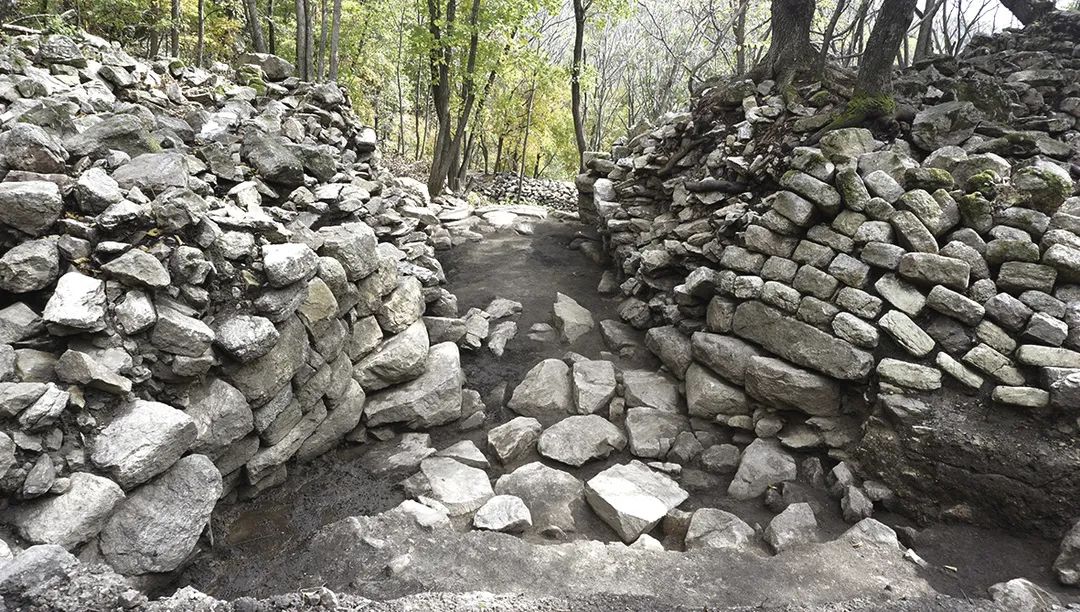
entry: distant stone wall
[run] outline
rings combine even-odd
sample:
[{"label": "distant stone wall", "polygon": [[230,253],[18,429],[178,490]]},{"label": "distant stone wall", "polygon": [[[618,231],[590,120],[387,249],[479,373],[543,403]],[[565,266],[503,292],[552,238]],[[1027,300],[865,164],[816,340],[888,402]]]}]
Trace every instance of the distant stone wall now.
[{"label": "distant stone wall", "polygon": [[[572,183],[560,181],[522,177],[521,184],[521,203],[537,205],[564,211],[576,211],[577,192]],[[493,175],[477,175],[472,178],[471,189],[486,196],[499,203],[516,203],[518,196],[518,177],[514,174],[497,174]]]},{"label": "distant stone wall", "polygon": [[[800,90],[806,104],[786,108],[771,82],[734,81],[705,94],[693,113],[669,117],[656,128],[587,161],[588,172],[578,177],[581,218],[594,220],[618,269],[604,284],[625,296],[619,311],[626,322],[653,335],[653,347],[670,369],[684,372],[690,409],[730,427],[801,450],[819,449],[857,466],[864,477],[884,480],[911,512],[922,516],[1008,523],[1059,534],[1075,517],[1080,481],[1080,448],[1075,444],[1080,390],[1080,199],[1075,197],[1080,155],[1080,59],[1074,52],[1080,17],[1057,13],[1036,27],[975,42],[964,58],[927,61],[897,78],[903,109],[900,137],[884,142],[863,128],[829,132],[815,146],[799,146],[845,103],[815,83]],[[1012,58],[1025,58],[1017,71]]]}]

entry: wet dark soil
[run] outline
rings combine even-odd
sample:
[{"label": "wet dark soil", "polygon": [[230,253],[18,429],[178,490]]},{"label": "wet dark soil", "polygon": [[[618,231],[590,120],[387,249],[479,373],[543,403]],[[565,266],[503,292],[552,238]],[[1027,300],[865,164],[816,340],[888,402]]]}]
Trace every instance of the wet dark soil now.
[{"label": "wet dark soil", "polygon": [[[608,353],[597,328],[570,346],[555,342],[536,342],[527,336],[533,323],[550,323],[557,291],[570,296],[592,312],[595,320],[618,319],[615,300],[598,295],[596,288],[605,267],[573,247],[583,239],[582,226],[555,222],[536,223],[533,234],[501,233],[486,236],[483,241],[468,243],[440,256],[448,277],[448,289],[457,295],[462,315],[471,307],[484,308],[497,296],[522,302],[523,312],[515,317],[519,334],[508,343],[504,356],[496,357],[485,347],[475,352],[463,351],[462,360],[470,388],[478,390],[488,401],[488,419],[483,428],[465,433],[452,425],[431,431],[434,446],[440,449],[460,439],[471,439],[485,449],[486,430],[513,417],[493,392],[502,386],[512,390],[530,368],[544,358],[560,358],[570,351],[615,361],[620,368],[657,367],[654,359],[628,361]],[[358,466],[364,447],[347,447],[305,465],[291,466],[287,483],[253,500],[219,506],[213,519],[214,548],[197,559],[180,578],[178,586],[189,584],[217,598],[264,597],[319,585],[308,583],[316,570],[295,562],[313,534],[325,525],[349,516],[375,514],[393,507],[403,499],[394,479],[376,479]],[[1049,540],[962,525],[937,525],[921,530],[915,539],[915,551],[929,563],[923,575],[939,592],[961,598],[983,598],[990,584],[1023,576],[1073,601],[1078,593],[1057,587],[1050,569],[1058,544]],[[716,478],[694,493],[684,508],[717,507],[736,513],[752,525],[765,526],[773,515],[760,500],[736,503],[724,495],[730,478]],[[825,536],[836,537],[847,527],[840,516],[838,502],[822,495],[815,505],[826,509],[818,517]],[[615,541],[617,536],[593,514],[584,511],[578,519],[579,532],[568,537]],[[625,452],[606,460],[593,462],[572,473],[585,480],[613,463],[629,459]],[[536,453],[504,467],[494,463],[489,471],[493,479],[539,457]],[[909,524],[900,517],[885,515],[877,517],[893,525]],[[546,542],[540,535],[529,535],[528,541]]]}]

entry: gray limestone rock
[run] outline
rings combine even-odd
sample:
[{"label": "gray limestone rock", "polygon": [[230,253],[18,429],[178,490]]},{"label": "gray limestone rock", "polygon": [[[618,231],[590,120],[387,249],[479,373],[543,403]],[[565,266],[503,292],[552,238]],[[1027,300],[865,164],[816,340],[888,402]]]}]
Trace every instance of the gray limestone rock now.
[{"label": "gray limestone rock", "polygon": [[532,527],[532,516],[524,501],[513,495],[496,495],[488,500],[476,513],[473,517],[473,526],[478,529],[505,532],[518,532]]},{"label": "gray limestone rock", "polygon": [[187,557],[201,535],[222,492],[221,475],[210,459],[202,455],[190,455],[179,460],[165,473],[132,493],[118,508],[105,525],[99,536],[100,549],[106,561],[120,573],[128,575],[172,571]]},{"label": "gray limestone rock", "polygon": [[585,498],[598,516],[614,530],[625,543],[635,542],[640,535],[649,531],[670,511],[685,501],[688,495],[674,480],[649,468],[637,460],[626,464],[613,465],[590,479],[585,486]]},{"label": "gray limestone rock", "polygon": [[63,205],[59,189],[55,183],[45,181],[0,182],[0,223],[21,231],[32,236],[39,236],[45,233],[58,219],[63,209]]},{"label": "gray limestone rock", "polygon": [[59,275],[59,254],[56,239],[46,238],[27,241],[13,247],[0,258],[0,289],[13,293],[24,293],[41,290],[56,281]]},{"label": "gray limestone rock", "polygon": [[457,345],[450,343],[442,343],[431,347],[427,354],[424,373],[414,380],[377,392],[368,397],[364,411],[369,427],[390,423],[403,423],[412,428],[427,428],[452,422],[461,416],[463,375],[460,363],[460,355]]},{"label": "gray limestone rock", "polygon": [[802,502],[789,505],[785,510],[771,521],[766,529],[764,537],[775,553],[781,552],[816,542],[819,537],[817,520],[809,503]]},{"label": "gray limestone rock", "polygon": [[488,446],[495,454],[503,464],[508,464],[525,455],[533,449],[541,433],[542,427],[541,423],[534,418],[519,416],[501,425],[494,427],[488,431],[487,438]]},{"label": "gray limestone rock", "polygon": [[192,388],[189,394],[189,401],[185,412],[194,422],[197,432],[196,440],[191,448],[192,452],[215,457],[227,449],[229,445],[241,439],[254,429],[252,412],[244,395],[233,386],[218,378],[207,377],[202,383]]},{"label": "gray limestone rock", "polygon": [[702,508],[695,511],[691,517],[689,526],[685,538],[685,547],[687,551],[704,548],[723,549],[730,548],[746,550],[751,549],[756,535],[754,529],[736,515],[725,511],[713,508]]},{"label": "gray limestone rock", "polygon": [[584,486],[582,482],[569,473],[549,467],[539,462],[533,462],[517,468],[512,472],[499,477],[495,485],[495,492],[499,495],[511,495],[521,498],[530,511],[535,529],[543,532],[554,530],[568,533],[577,531],[575,516],[585,505]]},{"label": "gray limestone rock", "polygon": [[797,478],[797,466],[794,458],[783,449],[776,440],[756,439],[743,451],[738,469],[728,489],[728,494],[737,499],[752,499],[763,495],[770,486],[793,480]]},{"label": "gray limestone rock", "polygon": [[112,421],[94,439],[91,459],[95,465],[106,471],[125,489],[129,489],[148,480],[166,470],[190,448],[197,438],[197,428],[191,417],[181,411],[161,403],[142,400],[136,400],[123,407]]},{"label": "gray limestone rock", "polygon": [[64,494],[40,499],[20,507],[15,511],[12,522],[22,537],[35,544],[54,544],[69,549],[88,541],[98,534],[115,508],[125,497],[120,487],[110,479],[85,472],[75,472],[69,476],[71,486]]},{"label": "gray limestone rock", "polygon": [[591,312],[573,299],[561,293],[557,293],[557,299],[553,306],[554,314],[554,325],[559,331],[564,342],[572,344],[582,336],[591,331],[595,325]]},{"label": "gray limestone rock", "polygon": [[280,333],[271,321],[264,317],[242,314],[238,314],[230,317],[219,323],[214,328],[214,343],[238,361],[242,363],[247,363],[268,353],[275,345],[280,337]]},{"label": "gray limestone rock", "polygon": [[565,362],[555,359],[546,359],[530,369],[520,384],[515,389],[507,406],[519,415],[533,417],[540,419],[557,419],[573,413],[573,405],[572,382],[570,369]]},{"label": "gray limestone rock", "polygon": [[52,295],[46,305],[41,317],[47,323],[82,331],[99,331],[104,328],[106,300],[104,282],[84,275],[76,271],[72,271],[61,276]]},{"label": "gray limestone rock", "polygon": [[138,287],[143,286],[154,288],[160,288],[169,286],[171,282],[170,274],[157,258],[142,250],[136,248],[130,250],[113,260],[103,265],[102,270],[109,276],[118,280],[125,285]]},{"label": "gray limestone rock", "polygon": [[603,458],[625,447],[626,439],[621,429],[602,417],[594,414],[569,416],[543,431],[538,440],[538,451],[543,456],[568,465],[579,467],[589,461]]}]

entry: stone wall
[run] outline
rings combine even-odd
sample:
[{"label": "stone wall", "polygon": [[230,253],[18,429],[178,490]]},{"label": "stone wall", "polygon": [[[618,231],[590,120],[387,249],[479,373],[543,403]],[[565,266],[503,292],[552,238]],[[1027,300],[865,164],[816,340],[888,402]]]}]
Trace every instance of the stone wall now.
[{"label": "stone wall", "polygon": [[462,416],[462,377],[455,340],[465,332],[463,322],[430,334],[421,314],[456,317],[456,299],[438,285],[445,279],[433,248],[450,246],[450,235],[437,219],[446,210],[415,183],[380,173],[374,131],[359,124],[337,85],[300,83],[282,58],[260,55],[242,56],[239,71],[222,65],[205,70],[163,60],[145,64],[98,37],[25,34],[3,39],[0,63],[0,382],[0,479],[13,546],[48,543],[79,552],[84,559],[102,559],[125,576],[173,571],[190,555],[219,499],[248,498],[285,480],[290,460],[304,461],[325,453],[343,440],[364,441],[368,427],[396,423],[431,426]]},{"label": "stone wall", "polygon": [[[576,210],[577,192],[573,184],[567,182],[527,177],[521,177],[521,203],[546,207],[566,211]],[[503,173],[488,175],[478,175],[471,177],[470,189],[483,195],[499,203],[510,203],[518,201],[518,178],[516,174]]]},{"label": "stone wall", "polygon": [[706,92],[690,113],[667,117],[653,130],[588,158],[588,172],[578,177],[580,215],[596,224],[617,267],[600,288],[624,295],[619,314],[632,327],[650,329],[651,347],[674,373],[684,376],[690,411],[757,437],[775,437],[788,448],[824,450],[892,488],[908,511],[921,516],[1007,523],[1058,534],[1075,515],[1080,451],[1075,443],[1080,390],[1080,204],[1073,178],[1080,175],[1080,15],[1054,14],[1039,26],[975,41],[961,59],[935,57],[898,76],[899,120],[875,133],[863,128],[836,129],[814,142],[810,137],[844,107],[843,87],[812,83],[799,87],[801,101],[786,105],[771,82],[735,81]]}]

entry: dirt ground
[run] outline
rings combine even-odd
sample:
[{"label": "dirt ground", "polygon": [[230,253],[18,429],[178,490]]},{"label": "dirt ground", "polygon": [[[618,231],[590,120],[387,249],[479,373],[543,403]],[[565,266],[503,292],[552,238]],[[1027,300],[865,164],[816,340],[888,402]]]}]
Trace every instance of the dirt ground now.
[{"label": "dirt ground", "polygon": [[[618,319],[616,301],[595,292],[604,268],[569,245],[581,236],[582,226],[555,222],[538,223],[533,234],[500,233],[440,255],[448,278],[447,288],[458,296],[461,315],[471,307],[484,308],[495,296],[521,301],[524,310],[516,319],[520,330],[499,359],[486,348],[462,354],[468,385],[488,399],[488,421],[482,429],[463,433],[453,425],[430,432],[437,449],[467,437],[483,448],[487,429],[513,417],[491,393],[503,383],[511,390],[540,359],[562,357],[569,349],[596,359],[605,348],[597,328],[571,346],[529,340],[528,331],[533,323],[550,323],[557,290],[568,295],[593,312],[595,320]],[[403,497],[394,480],[373,478],[355,461],[364,451],[363,447],[343,448],[311,463],[292,467],[286,484],[255,499],[218,508],[213,519],[214,548],[197,558],[180,577],[176,586],[192,585],[216,597],[266,596],[310,587],[313,571],[293,562],[318,529],[347,516],[375,514],[395,506]],[[930,565],[922,574],[938,592],[961,598],[983,598],[990,584],[1023,576],[1073,601],[1077,591],[1058,588],[1049,568],[1056,554],[1057,542],[961,525],[939,525],[921,530],[915,539],[916,550]],[[760,501],[734,502],[723,495],[729,480],[714,478],[698,489],[684,507],[691,509],[707,506],[723,508],[764,526],[772,516]],[[616,536],[590,512],[579,518],[579,538],[613,541]],[[836,502],[823,497],[819,503],[829,509],[818,518],[826,535],[836,536],[846,528]],[[626,452],[571,472],[585,480],[614,462],[630,458]],[[535,454],[509,466],[492,465],[492,478],[539,457]],[[655,367],[655,363],[630,363],[605,354],[621,367]],[[884,514],[880,519],[896,526],[909,524],[901,518]]]}]

